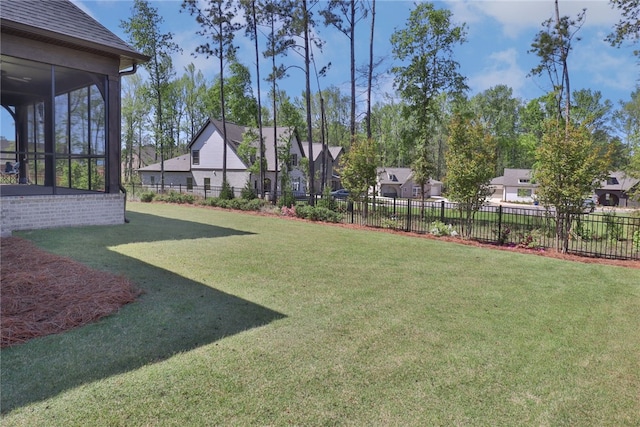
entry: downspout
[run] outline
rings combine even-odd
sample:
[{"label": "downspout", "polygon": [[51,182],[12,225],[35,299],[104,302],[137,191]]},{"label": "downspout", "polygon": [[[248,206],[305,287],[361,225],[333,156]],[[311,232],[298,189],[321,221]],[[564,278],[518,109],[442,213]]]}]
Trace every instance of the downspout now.
[{"label": "downspout", "polygon": [[[127,193],[126,188],[122,184],[121,180],[122,174],[121,168],[121,164],[119,161],[119,173],[120,177],[119,181],[119,188],[121,192],[125,194],[124,205],[124,223],[129,223],[130,222],[126,216],[126,211]],[[119,72],[120,79],[123,76],[132,75],[136,73],[137,69],[137,63],[133,62],[132,69],[125,71]]]}]

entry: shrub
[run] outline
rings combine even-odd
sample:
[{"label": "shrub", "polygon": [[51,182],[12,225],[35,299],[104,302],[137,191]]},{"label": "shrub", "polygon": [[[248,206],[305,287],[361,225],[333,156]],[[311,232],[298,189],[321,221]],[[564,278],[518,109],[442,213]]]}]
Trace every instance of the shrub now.
[{"label": "shrub", "polygon": [[382,221],[382,227],[385,228],[396,230],[399,228],[399,224],[398,220],[393,217],[389,218],[384,218]]},{"label": "shrub", "polygon": [[605,223],[606,229],[606,233],[609,239],[615,241],[621,240],[623,232],[622,227],[616,220],[616,214],[614,210],[609,212],[603,212],[603,219]]},{"label": "shrub", "polygon": [[431,225],[429,229],[429,233],[435,236],[456,236],[459,234],[452,228],[454,227],[450,224],[447,225],[440,221],[434,221]]},{"label": "shrub", "polygon": [[318,199],[317,205],[318,207],[322,207],[336,212],[337,204],[335,200],[331,195],[331,192],[329,187],[325,187],[324,191],[323,192],[322,197],[319,201]]},{"label": "shrub", "polygon": [[153,201],[156,195],[154,192],[150,191],[144,191],[140,196],[140,201],[143,202],[148,203]]},{"label": "shrub", "polygon": [[320,221],[336,223],[341,221],[341,214],[338,213],[324,207],[316,206],[311,206],[304,204],[297,204],[295,207],[295,212],[297,217],[307,219],[314,221]]},{"label": "shrub", "polygon": [[251,185],[249,181],[248,180],[245,186],[241,191],[241,198],[245,200],[252,200],[257,198],[256,192],[255,190]]},{"label": "shrub", "polygon": [[172,190],[168,193],[163,195],[157,195],[156,200],[172,203],[181,204],[193,204],[197,198],[191,194],[182,194]]},{"label": "shrub", "polygon": [[517,246],[520,248],[531,249],[538,249],[543,247],[542,243],[544,234],[544,231],[537,229],[535,229],[525,233],[520,234],[520,241]]},{"label": "shrub", "polygon": [[233,199],[235,197],[233,188],[231,187],[229,183],[225,180],[223,182],[219,197],[220,199],[229,200]]}]

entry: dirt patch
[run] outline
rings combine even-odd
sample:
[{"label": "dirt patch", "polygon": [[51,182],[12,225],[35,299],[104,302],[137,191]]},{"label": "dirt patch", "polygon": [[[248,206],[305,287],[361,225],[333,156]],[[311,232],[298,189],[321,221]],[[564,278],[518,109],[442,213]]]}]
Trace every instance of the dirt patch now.
[{"label": "dirt patch", "polygon": [[52,254],[39,249],[27,240],[15,237],[0,238],[1,261],[0,276],[0,347],[6,347],[24,342],[33,338],[57,333],[92,322],[115,312],[123,305],[132,302],[140,294],[128,279],[106,272],[94,270],[73,260]]}]

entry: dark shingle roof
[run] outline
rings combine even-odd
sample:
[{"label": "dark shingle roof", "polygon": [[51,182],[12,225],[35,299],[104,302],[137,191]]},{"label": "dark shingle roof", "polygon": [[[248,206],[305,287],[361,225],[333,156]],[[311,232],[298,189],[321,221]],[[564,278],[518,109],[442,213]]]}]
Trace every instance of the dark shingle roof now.
[{"label": "dark shingle roof", "polygon": [[121,62],[120,69],[128,67],[132,64],[144,62],[149,59],[144,55],[140,54],[117,36],[68,0],[0,0],[0,24],[3,32],[18,34],[22,36],[37,39],[44,39],[49,43],[71,46],[79,49],[119,56]]},{"label": "dark shingle roof", "polygon": [[[189,172],[191,169],[191,161],[190,154],[186,154],[177,157],[168,159],[164,161],[164,168],[165,172]],[[138,169],[138,171],[155,172],[161,172],[161,163],[155,163],[148,166]]]}]

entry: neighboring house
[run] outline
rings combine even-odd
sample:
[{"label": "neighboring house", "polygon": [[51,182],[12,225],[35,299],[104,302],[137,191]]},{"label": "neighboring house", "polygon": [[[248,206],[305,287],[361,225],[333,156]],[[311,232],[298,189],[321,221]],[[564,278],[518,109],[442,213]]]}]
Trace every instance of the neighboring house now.
[{"label": "neighboring house", "polygon": [[[238,153],[238,149],[246,132],[250,130],[257,133],[255,129],[226,122],[227,139],[223,142],[222,121],[209,119],[200,129],[188,146],[191,153],[164,161],[164,183],[166,187],[184,186],[188,189],[195,187],[209,188],[222,186],[223,156],[223,143],[227,145],[226,173],[228,182],[237,195],[249,182],[254,189],[258,189],[259,174],[251,174],[248,170],[251,165],[244,161]],[[306,181],[303,173],[300,169],[300,160],[303,156],[303,150],[296,133],[292,127],[277,127],[274,134],[274,127],[263,127],[263,135],[266,164],[264,188],[266,192],[281,191],[279,183],[276,183],[276,171],[280,173],[280,167],[276,163],[275,147],[276,141],[279,147],[289,146],[291,161],[290,181],[294,191],[302,191]],[[144,185],[161,185],[161,163],[156,163],[137,170]],[[251,144],[257,148],[257,140]]]},{"label": "neighboring house", "polygon": [[493,179],[490,184],[494,189],[494,194],[498,193],[499,189],[502,188],[502,195],[501,200],[506,202],[533,203],[535,199],[536,190],[538,185],[533,182],[531,169],[516,169],[504,168],[504,175]]},{"label": "neighboring house", "polygon": [[13,120],[3,122],[3,133],[13,126],[14,135],[4,135],[18,144],[2,153],[2,160],[20,163],[18,182],[31,185],[0,185],[2,234],[8,234],[14,230],[77,225],[125,223],[124,196],[121,192],[120,94],[121,76],[135,72],[137,65],[150,59],[135,50],[68,0],[4,0],[0,3],[1,105]]},{"label": "neighboring house", "polygon": [[121,169],[124,180],[128,179],[127,172],[130,171],[135,175],[137,170],[157,162],[156,149],[155,145],[146,145],[142,146],[136,147],[134,151],[130,157],[125,156],[122,162]]},{"label": "neighboring house", "polygon": [[[317,194],[321,191],[322,178],[323,174],[323,161],[326,160],[326,167],[324,170],[327,186],[333,191],[341,188],[341,183],[338,171],[339,164],[343,151],[343,147],[339,146],[327,146],[327,151],[323,154],[323,144],[319,143],[312,143],[314,170],[317,178],[314,184],[314,188]],[[302,142],[302,145],[306,158],[309,158],[309,146],[308,142]]]},{"label": "neighboring house", "polygon": [[640,184],[640,180],[628,176],[623,172],[617,171],[610,173],[606,180],[601,181],[600,188],[596,189],[596,194],[599,205],[608,206],[635,207],[640,207],[640,201],[636,200],[630,198],[630,193],[638,188]]},{"label": "neighboring house", "polygon": [[[377,194],[384,197],[403,198],[422,198],[422,193],[420,186],[416,184],[413,178],[413,171],[409,168],[387,168],[383,167],[377,169],[377,182],[375,190]],[[424,185],[425,198],[442,196],[442,182],[431,179]]]},{"label": "neighboring house", "polygon": [[[536,191],[539,185],[532,181],[532,169],[510,169],[506,168],[503,176],[495,178],[491,181],[491,185],[497,193],[501,189],[502,201],[507,202],[513,202],[532,203],[535,199]],[[616,172],[611,172],[606,180],[602,181],[599,187],[594,191],[599,205],[608,206],[635,207],[640,206],[639,201],[630,199],[629,194],[640,185],[640,180],[628,176],[623,172],[618,171]]]}]

